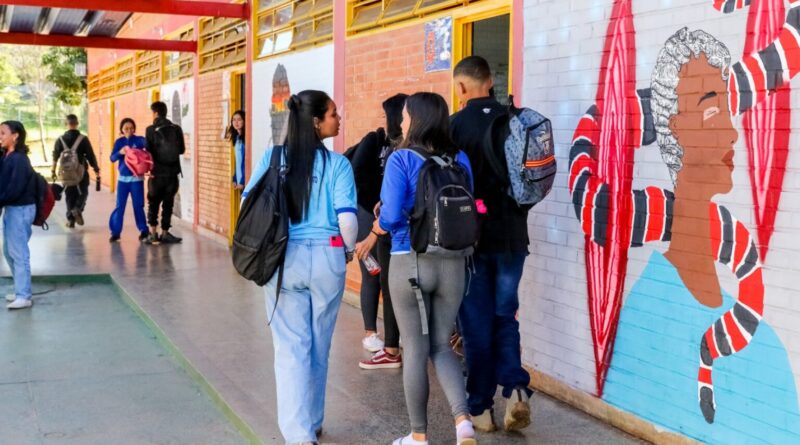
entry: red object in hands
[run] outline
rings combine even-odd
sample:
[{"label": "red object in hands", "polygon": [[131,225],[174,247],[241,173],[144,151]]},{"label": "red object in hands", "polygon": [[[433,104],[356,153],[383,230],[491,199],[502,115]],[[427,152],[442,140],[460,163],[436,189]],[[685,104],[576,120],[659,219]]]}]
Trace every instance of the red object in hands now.
[{"label": "red object in hands", "polygon": [[141,177],[150,172],[153,166],[153,159],[151,154],[145,150],[126,148],[124,159],[125,164],[135,176]]},{"label": "red object in hands", "polygon": [[479,199],[475,201],[476,205],[476,209],[479,214],[487,214],[488,210],[483,200]]}]

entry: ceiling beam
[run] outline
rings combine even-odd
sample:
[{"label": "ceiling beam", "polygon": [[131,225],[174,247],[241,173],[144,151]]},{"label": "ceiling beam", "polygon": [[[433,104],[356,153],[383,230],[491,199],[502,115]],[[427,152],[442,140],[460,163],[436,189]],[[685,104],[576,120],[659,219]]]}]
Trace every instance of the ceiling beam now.
[{"label": "ceiling beam", "polygon": [[10,5],[57,8],[81,9],[105,11],[116,11],[138,13],[222,17],[249,19],[249,3],[225,3],[221,1],[154,0],[129,0],[121,1],[99,0],[82,0],[78,3],[74,0],[12,0],[3,3]]},{"label": "ceiling beam", "polygon": [[65,35],[43,35],[28,33],[0,33],[0,44],[9,44],[92,48],[165,51],[176,52],[197,52],[197,41],[160,40],[101,37],[94,36],[88,37],[81,37]]}]

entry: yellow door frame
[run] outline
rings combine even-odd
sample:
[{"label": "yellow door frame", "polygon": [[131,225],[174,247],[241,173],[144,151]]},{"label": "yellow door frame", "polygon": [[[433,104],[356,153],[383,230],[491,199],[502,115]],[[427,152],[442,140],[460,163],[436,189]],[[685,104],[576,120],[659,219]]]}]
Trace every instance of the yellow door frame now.
[{"label": "yellow door frame", "polygon": [[[504,15],[509,15],[509,24],[513,24],[512,9],[510,3],[503,6],[462,17],[455,18],[453,22],[453,56],[452,63],[454,67],[464,58],[472,54],[472,26],[474,22]],[[508,53],[509,67],[508,79],[509,87],[509,94],[513,94],[512,88],[513,46],[513,31],[511,26],[509,26],[509,55]],[[453,84],[452,91],[452,103],[453,111],[460,111],[460,102],[456,93],[455,84]]]},{"label": "yellow door frame", "polygon": [[[240,67],[230,71],[230,82],[229,89],[230,93],[229,104],[229,120],[235,111],[244,108],[246,97],[241,97],[241,91],[239,87],[241,78],[246,75],[246,67]],[[228,237],[229,245],[232,245],[234,229],[239,216],[241,197],[241,192],[230,186],[230,221]],[[229,148],[229,178],[233,178],[235,174],[235,154],[234,149],[231,145]],[[245,90],[245,94],[249,93]]]}]

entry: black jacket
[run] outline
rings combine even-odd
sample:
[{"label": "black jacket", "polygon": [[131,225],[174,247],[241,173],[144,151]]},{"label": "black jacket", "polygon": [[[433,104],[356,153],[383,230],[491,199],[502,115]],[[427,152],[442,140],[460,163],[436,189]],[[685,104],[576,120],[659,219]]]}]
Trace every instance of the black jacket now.
[{"label": "black jacket", "polygon": [[36,189],[33,180],[34,171],[27,155],[18,152],[14,152],[0,158],[0,208],[7,206],[20,206],[34,204],[36,203]]},{"label": "black jacket", "polygon": [[[65,150],[70,149],[81,133],[79,130],[69,130],[56,140],[52,155],[54,169],[57,164],[61,154]],[[99,171],[99,166],[89,138],[84,135],[84,138],[77,148],[77,152],[80,162],[86,167],[91,166],[95,171]],[[67,146],[65,147],[61,144],[61,139],[63,139]]]},{"label": "black jacket", "polygon": [[[168,118],[160,117],[155,119],[153,125],[147,126],[145,134],[147,149],[152,154],[154,162],[152,173],[155,176],[179,175],[182,172],[180,162],[172,164],[170,163],[159,162],[159,148],[156,143],[155,132],[156,129],[167,125],[174,125]],[[179,152],[182,156],[185,152],[185,142],[182,130],[180,126],[175,126],[179,134],[178,140],[179,148]]]},{"label": "black jacket", "polygon": [[383,179],[384,164],[388,153],[388,143],[383,128],[367,134],[356,147],[351,160],[357,192],[357,199],[359,206],[371,212],[380,199],[381,188]]},{"label": "black jacket", "polygon": [[[451,116],[451,136],[457,147],[466,153],[471,163],[475,185],[475,198],[483,200],[488,212],[483,222],[477,252],[485,253],[527,252],[529,241],[527,221],[528,212],[532,206],[519,206],[508,194],[502,186],[503,181],[496,175],[486,161],[484,153],[486,149],[485,137],[489,127],[494,118],[508,111],[507,107],[490,97],[469,100],[465,108]],[[497,149],[494,154],[505,163],[505,156],[501,149]]]}]

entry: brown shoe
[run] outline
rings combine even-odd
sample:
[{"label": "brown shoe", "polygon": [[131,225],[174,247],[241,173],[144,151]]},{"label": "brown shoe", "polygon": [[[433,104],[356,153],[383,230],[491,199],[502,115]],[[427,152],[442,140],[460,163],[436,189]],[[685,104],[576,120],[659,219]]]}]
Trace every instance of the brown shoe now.
[{"label": "brown shoe", "polygon": [[531,415],[528,395],[524,388],[517,388],[507,400],[506,409],[504,419],[504,429],[507,431],[514,431],[523,429],[527,427],[531,424]]}]

